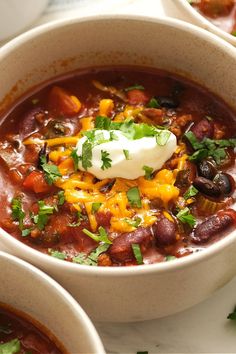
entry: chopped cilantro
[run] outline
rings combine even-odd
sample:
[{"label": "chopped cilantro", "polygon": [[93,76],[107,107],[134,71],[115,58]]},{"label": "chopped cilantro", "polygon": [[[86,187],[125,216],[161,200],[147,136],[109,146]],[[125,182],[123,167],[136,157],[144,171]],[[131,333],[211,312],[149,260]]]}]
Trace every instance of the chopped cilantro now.
[{"label": "chopped cilantro", "polygon": [[125,222],[131,226],[135,227],[136,228],[139,226],[142,220],[140,217],[135,217],[134,219],[126,218],[123,219]]},{"label": "chopped cilantro", "polygon": [[77,153],[77,150],[75,149],[73,149],[71,153],[71,155],[70,155],[73,160],[74,166],[74,170],[77,171],[78,169],[78,165],[80,158]]},{"label": "chopped cilantro", "polygon": [[47,159],[45,155],[42,155],[40,158],[40,166],[42,169],[45,175],[45,178],[48,184],[51,185],[52,185],[52,183],[60,177],[62,176],[57,166],[52,164],[47,163]]},{"label": "chopped cilantro", "polygon": [[194,227],[196,223],[196,219],[190,212],[189,208],[187,207],[182,210],[180,210],[176,216],[181,222],[189,224],[190,227]]},{"label": "chopped cilantro", "polygon": [[64,204],[65,200],[65,195],[63,190],[59,191],[57,195],[58,195],[58,205],[61,206]]},{"label": "chopped cilantro", "polygon": [[124,89],[126,92],[134,90],[145,90],[145,89],[142,85],[136,84],[132,86],[130,86]]},{"label": "chopped cilantro", "polygon": [[13,220],[17,220],[19,223],[19,227],[22,231],[23,227],[23,222],[25,215],[22,208],[22,202],[20,197],[16,197],[18,198],[13,198],[11,202],[12,216]]},{"label": "chopped cilantro", "polygon": [[98,234],[93,233],[86,229],[81,230],[84,232],[84,233],[95,241],[98,242],[102,242],[106,244],[112,244],[112,243],[109,239],[106,231],[101,225],[98,229]]},{"label": "chopped cilantro", "polygon": [[143,259],[141,251],[139,244],[134,244],[130,245],[132,246],[133,253],[134,255],[138,265],[144,264],[143,263]]},{"label": "chopped cilantro", "polygon": [[85,253],[81,253],[74,257],[72,260],[74,263],[78,263],[84,265],[97,266],[97,263],[99,255],[107,251],[107,250],[110,246],[110,244],[105,243],[100,245],[87,256]]},{"label": "chopped cilantro", "polygon": [[176,257],[171,255],[167,255],[165,261],[170,261],[176,259]]},{"label": "chopped cilantro", "polygon": [[134,207],[141,208],[142,206],[140,195],[140,193],[138,187],[133,187],[129,189],[126,194],[127,194],[128,202],[129,200],[130,205]]},{"label": "chopped cilantro", "polygon": [[131,159],[130,158],[129,154],[129,150],[124,149],[123,152],[126,159],[127,160]]},{"label": "chopped cilantro", "polygon": [[101,158],[102,162],[101,169],[103,170],[107,169],[111,167],[111,162],[113,161],[109,158],[110,154],[107,151],[101,150]]},{"label": "chopped cilantro", "polygon": [[84,142],[82,146],[82,167],[86,170],[90,167],[92,167],[92,162],[91,164],[92,156],[92,145],[88,140]]},{"label": "chopped cilantro", "polygon": [[61,252],[56,250],[50,249],[48,249],[49,254],[53,257],[59,259],[64,260],[68,257],[67,256],[64,252]]},{"label": "chopped cilantro", "polygon": [[96,202],[97,203],[92,203],[92,213],[96,213],[99,209],[101,207],[102,203]]},{"label": "chopped cilantro", "polygon": [[110,130],[111,123],[111,119],[107,117],[101,116],[97,116],[95,119],[95,128],[97,129],[106,130]]},{"label": "chopped cilantro", "polygon": [[159,146],[163,146],[166,145],[167,142],[171,134],[172,133],[168,130],[160,130],[156,135],[156,141]]},{"label": "chopped cilantro", "polygon": [[32,229],[30,228],[26,229],[23,229],[22,232],[21,236],[24,237],[26,237],[31,233]]},{"label": "chopped cilantro", "polygon": [[117,140],[115,141],[119,140],[119,139],[115,133],[113,132],[115,131],[111,131],[110,134],[110,141],[112,141]]},{"label": "chopped cilantro", "polygon": [[205,158],[209,156],[213,157],[214,159],[218,165],[226,158],[226,153],[225,148],[230,147],[235,147],[236,145],[236,139],[234,138],[226,140],[227,139],[216,140],[208,139],[210,138],[205,138],[201,141],[198,140],[192,131],[190,131],[184,134],[187,139],[188,139],[192,146],[195,151],[189,158],[190,161],[200,161]]},{"label": "chopped cilantro", "polygon": [[87,131],[83,131],[82,134],[84,136],[86,136],[89,142],[94,142],[95,138],[95,130],[89,130]]},{"label": "chopped cilantro", "polygon": [[192,184],[186,192],[185,192],[183,196],[185,200],[186,200],[194,196],[198,193],[198,191]]},{"label": "chopped cilantro", "polygon": [[147,107],[152,108],[159,108],[160,106],[156,98],[154,97],[153,96],[147,104]]},{"label": "chopped cilantro", "polygon": [[21,348],[21,345],[19,339],[16,338],[9,341],[10,342],[2,343],[0,345],[0,354],[15,354],[19,352]]},{"label": "chopped cilantro", "polygon": [[34,222],[37,226],[39,230],[43,230],[45,226],[47,223],[49,215],[52,215],[54,211],[55,208],[52,206],[46,205],[45,202],[40,200],[38,203],[39,209],[38,214],[33,216],[33,220]]},{"label": "chopped cilantro", "polygon": [[152,178],[153,168],[152,168],[148,166],[143,166],[143,168],[142,168],[145,172],[145,178],[149,180],[153,179]]},{"label": "chopped cilantro", "polygon": [[230,313],[227,317],[227,319],[234,320],[236,320],[236,307],[235,307],[232,313]]}]

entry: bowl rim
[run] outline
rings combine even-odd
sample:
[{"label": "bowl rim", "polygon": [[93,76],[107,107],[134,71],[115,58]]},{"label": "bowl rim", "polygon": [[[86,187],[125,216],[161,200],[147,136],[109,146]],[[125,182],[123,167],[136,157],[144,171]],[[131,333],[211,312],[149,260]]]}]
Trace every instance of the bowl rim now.
[{"label": "bowl rim", "polygon": [[58,296],[63,300],[67,307],[70,307],[71,311],[74,313],[81,324],[86,330],[88,337],[90,341],[90,345],[93,346],[97,353],[101,354],[105,354],[104,348],[100,338],[92,322],[86,313],[76,300],[72,296],[71,294],[52,278],[47,274],[33,265],[13,255],[7,253],[3,251],[0,251],[0,262],[3,258],[3,260],[14,265],[16,269],[23,270],[28,274],[32,275],[43,284],[47,284],[52,290],[56,296]]},{"label": "bowl rim", "polygon": [[[79,273],[86,274],[86,276],[125,277],[141,276],[147,274],[169,272],[174,272],[207,260],[213,257],[235,242],[236,244],[236,230],[232,231],[229,235],[209,246],[204,250],[181,258],[175,259],[170,262],[165,262],[150,264],[138,265],[130,267],[111,267],[82,265],[57,259],[49,255],[43,253],[29,246],[18,240],[1,228],[0,233],[4,242],[0,241],[5,246],[11,248],[11,252],[19,254],[19,251],[24,259],[35,259],[38,264],[43,264],[42,266],[45,270],[45,265],[51,269],[55,269]],[[39,26],[28,31],[11,40],[0,49],[0,60],[3,60],[5,56],[14,51],[23,44],[30,40],[53,30],[61,29],[61,28],[86,22],[119,21],[135,21],[152,23],[172,27],[183,32],[191,32],[193,36],[212,44],[226,55],[236,59],[236,49],[231,45],[216,35],[192,24],[182,21],[178,19],[138,15],[116,14],[110,14],[106,15],[94,15],[58,20],[53,21]]]},{"label": "bowl rim", "polygon": [[203,26],[204,29],[209,30],[221,37],[225,40],[229,42],[234,45],[236,45],[236,37],[225,31],[219,28],[208,20],[208,19],[195,10],[187,0],[172,0],[173,3],[182,11],[184,10],[187,14],[191,16],[196,21],[198,21],[200,26]]}]

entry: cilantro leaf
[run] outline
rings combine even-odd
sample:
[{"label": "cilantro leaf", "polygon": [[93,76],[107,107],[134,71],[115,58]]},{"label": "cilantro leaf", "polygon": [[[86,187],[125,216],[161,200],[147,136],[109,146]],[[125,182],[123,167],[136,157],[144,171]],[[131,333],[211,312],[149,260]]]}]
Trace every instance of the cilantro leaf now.
[{"label": "cilantro leaf", "polygon": [[139,208],[143,207],[142,206],[140,195],[140,193],[138,187],[132,187],[126,192],[128,200],[131,206]]},{"label": "cilantro leaf", "polygon": [[100,226],[98,229],[99,234],[95,234],[92,232],[86,229],[84,229],[82,230],[84,234],[90,237],[95,241],[97,242],[101,242],[110,244],[112,243],[109,239],[105,229],[103,228],[105,227]]},{"label": "cilantro leaf", "polygon": [[87,140],[83,143],[82,148],[82,167],[86,170],[90,167],[92,167],[92,162],[91,164],[92,156],[92,144]]},{"label": "cilantro leaf", "polygon": [[154,97],[153,96],[147,104],[147,107],[150,108],[159,108],[160,106],[156,98]]},{"label": "cilantro leaf", "polygon": [[55,208],[52,206],[46,205],[45,202],[40,200],[38,203],[39,209],[38,214],[33,216],[33,220],[34,222],[37,226],[39,230],[43,230],[48,221],[49,216],[53,214]]},{"label": "cilantro leaf", "polygon": [[95,119],[95,128],[97,129],[106,130],[110,130],[111,124],[111,119],[107,117],[101,116],[97,116]]},{"label": "cilantro leaf", "polygon": [[129,150],[124,149],[123,152],[126,159],[127,160],[131,159],[129,157]]},{"label": "cilantro leaf", "polygon": [[182,210],[180,210],[176,216],[181,222],[189,224],[190,227],[194,227],[196,223],[196,219],[190,212],[189,208],[187,207]]},{"label": "cilantro leaf", "polygon": [[23,227],[23,222],[25,215],[22,208],[22,202],[20,197],[16,197],[18,198],[13,198],[11,202],[12,216],[13,220],[17,220],[19,223],[19,227],[22,231]]},{"label": "cilantro leaf", "polygon": [[176,257],[171,255],[167,255],[165,261],[170,261],[176,259]]},{"label": "cilantro leaf", "polygon": [[132,246],[133,253],[137,262],[138,266],[139,265],[143,264],[143,260],[142,253],[140,247],[140,245],[138,244],[134,244],[130,245]]},{"label": "cilantro leaf", "polygon": [[49,254],[53,257],[59,259],[64,260],[68,257],[67,256],[64,252],[57,251],[59,250],[48,249]]},{"label": "cilantro leaf", "polygon": [[40,166],[42,169],[44,173],[45,177],[46,180],[49,185],[53,185],[51,184],[60,177],[62,176],[57,166],[52,164],[47,163],[47,160],[45,155],[41,155],[43,156],[40,156]]},{"label": "cilantro leaf", "polygon": [[71,155],[70,155],[73,160],[74,166],[74,170],[77,171],[78,169],[78,165],[80,158],[77,153],[77,150],[75,149],[73,149],[71,153]]},{"label": "cilantro leaf", "polygon": [[113,130],[112,132],[111,130],[110,135],[110,141],[114,141],[114,140],[118,141],[119,139]]},{"label": "cilantro leaf", "polygon": [[19,352],[21,348],[21,345],[19,339],[15,338],[8,342],[1,344],[0,345],[0,354],[15,354]]},{"label": "cilantro leaf", "polygon": [[103,203],[95,202],[97,203],[92,203],[92,212],[93,214],[97,212],[101,206],[102,204]]},{"label": "cilantro leaf", "polygon": [[143,168],[142,168],[145,172],[145,178],[149,180],[153,179],[152,178],[153,168],[152,168],[148,166],[143,166]]},{"label": "cilantro leaf", "polygon": [[102,162],[101,169],[103,170],[107,169],[111,167],[111,162],[113,161],[109,158],[110,154],[107,151],[101,150],[101,158]]},{"label": "cilantro leaf", "polygon": [[183,196],[185,200],[186,200],[194,196],[198,193],[198,191],[192,184],[186,192],[185,192]]},{"label": "cilantro leaf", "polygon": [[167,142],[171,134],[172,133],[168,130],[160,130],[156,135],[156,141],[159,146],[163,146],[166,145]]},{"label": "cilantro leaf", "polygon": [[131,226],[135,227],[136,228],[139,226],[142,220],[140,217],[135,217],[134,219],[126,218],[123,219],[123,221],[124,221]]},{"label": "cilantro leaf", "polygon": [[97,263],[99,255],[107,251],[107,250],[110,246],[110,244],[101,244],[87,256],[85,253],[80,253],[71,260],[75,263],[78,263],[84,265],[97,266]]},{"label": "cilantro leaf", "polygon": [[108,244],[112,244],[112,243],[109,239],[106,231],[101,225],[98,230],[99,232],[99,234],[92,233],[92,232],[86,229],[81,230],[84,232],[84,233],[95,241],[98,242],[102,242]]},{"label": "cilantro leaf", "polygon": [[60,190],[62,191],[59,191],[57,195],[58,195],[58,205],[61,206],[63,205],[65,201],[65,197],[64,190]]},{"label": "cilantro leaf", "polygon": [[22,232],[21,236],[24,237],[26,237],[31,233],[32,229],[30,228],[26,228],[28,229],[23,229]]},{"label": "cilantro leaf", "polygon": [[213,157],[217,164],[220,165],[222,161],[226,158],[227,154],[225,149],[228,147],[235,147],[236,145],[236,139],[234,138],[230,139],[212,140],[214,139],[205,138],[201,141],[199,141],[196,137],[193,132],[189,131],[183,135],[188,139],[192,146],[195,151],[189,158],[190,161],[200,161],[205,158],[209,156]]},{"label": "cilantro leaf", "polygon": [[134,90],[145,90],[145,89],[142,85],[136,84],[132,86],[130,86],[124,89],[126,92]]},{"label": "cilantro leaf", "polygon": [[227,319],[234,320],[236,320],[236,307],[235,307],[232,313],[230,313],[227,317]]}]

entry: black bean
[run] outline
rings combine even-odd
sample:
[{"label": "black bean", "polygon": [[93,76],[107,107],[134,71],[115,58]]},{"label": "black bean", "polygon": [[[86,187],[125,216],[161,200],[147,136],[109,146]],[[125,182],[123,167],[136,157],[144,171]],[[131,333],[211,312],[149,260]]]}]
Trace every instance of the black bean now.
[{"label": "black bean", "polygon": [[208,159],[204,159],[198,164],[197,169],[198,167],[198,172],[200,176],[211,180],[213,179],[217,172],[217,170],[214,162]]},{"label": "black bean", "polygon": [[221,193],[225,196],[229,195],[232,191],[234,183],[233,177],[225,173],[219,173],[214,177],[213,181],[216,186],[220,189]]},{"label": "black bean", "polygon": [[173,108],[177,108],[179,106],[179,102],[178,102],[177,98],[169,96],[155,96],[155,97],[157,100],[159,105],[164,108],[169,108],[169,109]]},{"label": "black bean", "polygon": [[157,246],[164,247],[175,243],[176,241],[176,224],[168,219],[164,217],[154,223],[152,227],[153,234],[155,238]]},{"label": "black bean", "polygon": [[221,196],[221,191],[219,187],[214,183],[210,180],[206,178],[202,177],[197,177],[193,182],[193,186],[198,189],[201,193],[205,194],[208,196],[215,197],[217,198]]},{"label": "black bean", "polygon": [[196,227],[193,233],[192,240],[193,242],[198,244],[205,243],[212,239],[214,236],[218,235],[222,232],[224,231],[232,225],[234,221],[232,217],[227,213],[222,212],[217,215],[212,216],[206,220],[204,221]]}]

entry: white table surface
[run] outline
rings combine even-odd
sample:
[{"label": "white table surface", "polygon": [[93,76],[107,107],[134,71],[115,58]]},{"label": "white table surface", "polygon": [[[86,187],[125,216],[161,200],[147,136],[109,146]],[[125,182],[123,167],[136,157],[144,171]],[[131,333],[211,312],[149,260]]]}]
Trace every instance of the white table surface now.
[{"label": "white table surface", "polygon": [[[230,283],[216,293],[210,298],[204,302],[190,309],[178,314],[161,319],[136,323],[94,323],[104,344],[107,353],[117,353],[121,354],[130,353],[134,354],[139,351],[148,351],[149,354],[162,353],[236,353],[236,323],[227,319],[228,312],[231,312],[236,304],[236,277]],[[157,16],[167,16],[166,11],[163,6],[172,0],[52,0],[47,10],[42,16],[34,25],[42,24],[50,20],[54,20],[62,18],[107,13],[127,13]],[[67,3],[63,9],[62,3]],[[104,311],[113,309],[107,309],[104,305]]]}]

